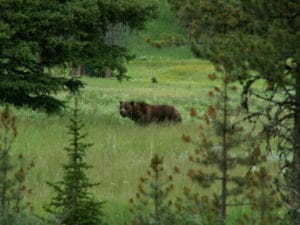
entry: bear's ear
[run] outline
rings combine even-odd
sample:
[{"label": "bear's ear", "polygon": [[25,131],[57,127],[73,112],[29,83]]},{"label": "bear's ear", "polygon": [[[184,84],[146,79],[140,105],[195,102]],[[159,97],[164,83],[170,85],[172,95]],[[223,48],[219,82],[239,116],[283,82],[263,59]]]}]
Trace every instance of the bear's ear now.
[{"label": "bear's ear", "polygon": [[130,101],[130,103],[133,107],[134,104],[134,101]]}]

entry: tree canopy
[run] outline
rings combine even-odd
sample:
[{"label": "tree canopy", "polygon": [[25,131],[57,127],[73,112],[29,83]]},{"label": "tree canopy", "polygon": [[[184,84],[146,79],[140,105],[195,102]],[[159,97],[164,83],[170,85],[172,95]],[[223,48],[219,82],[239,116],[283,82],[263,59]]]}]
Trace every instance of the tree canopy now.
[{"label": "tree canopy", "polygon": [[89,62],[96,66],[108,65],[114,69],[119,69],[120,80],[125,74],[120,65],[128,56],[128,49],[118,45],[108,45],[105,41],[106,34],[112,25],[121,24],[128,26],[132,29],[143,29],[146,21],[156,16],[156,4],[152,1],[141,3],[136,0],[122,0],[118,1],[108,0],[89,0],[85,1],[75,0],[18,0],[14,1],[6,0],[0,0],[0,45],[0,101],[8,102],[21,106],[25,105],[34,108],[42,108],[49,112],[55,111],[64,106],[63,102],[52,96],[60,90],[78,91],[84,84],[79,80],[50,76],[44,68],[51,68],[55,66],[63,66],[70,62],[77,63],[84,63]]}]

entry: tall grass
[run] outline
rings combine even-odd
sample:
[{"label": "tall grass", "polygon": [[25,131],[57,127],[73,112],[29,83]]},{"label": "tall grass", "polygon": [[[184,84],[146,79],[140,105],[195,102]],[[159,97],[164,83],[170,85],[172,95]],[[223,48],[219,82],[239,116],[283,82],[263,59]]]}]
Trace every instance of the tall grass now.
[{"label": "tall grass", "polygon": [[[139,178],[143,175],[153,154],[158,153],[164,157],[166,166],[166,172],[171,173],[175,165],[181,168],[182,173],[175,177],[176,190],[174,195],[181,194],[183,187],[187,185],[198,189],[186,176],[187,171],[191,166],[188,162],[188,157],[194,150],[194,146],[185,144],[181,140],[182,134],[187,134],[194,137],[198,137],[198,122],[189,117],[189,108],[196,108],[199,114],[203,113],[209,103],[207,92],[216,84],[207,79],[207,74],[213,71],[212,66],[206,62],[195,60],[190,60],[185,64],[175,60],[164,64],[158,59],[155,64],[151,62],[136,60],[129,65],[129,72],[132,77],[131,81],[117,82],[119,81],[91,78],[82,78],[86,85],[79,99],[79,103],[82,119],[86,122],[85,131],[88,135],[87,141],[94,144],[88,152],[87,162],[94,166],[88,173],[93,182],[102,181],[101,185],[93,190],[98,199],[107,201],[105,208],[108,224],[116,225],[122,224],[128,219],[127,204],[129,199],[135,193]],[[62,173],[61,166],[66,158],[63,149],[68,143],[68,136],[66,126],[69,111],[67,110],[59,115],[48,116],[42,113],[24,109],[13,109],[18,119],[17,124],[19,131],[18,137],[13,147],[13,155],[21,152],[28,158],[35,162],[35,168],[29,173],[28,184],[32,190],[32,194],[25,200],[33,203],[38,214],[45,215],[42,207],[49,199],[53,193],[51,188],[46,185],[46,181],[56,181],[61,180]],[[174,105],[181,113],[183,117],[183,124],[166,126],[151,125],[147,127],[141,127],[136,125],[130,120],[119,115],[118,108],[120,100],[145,100],[150,103],[166,103]],[[152,84],[148,76],[144,74],[142,67],[147,67],[149,62],[153,65],[153,71],[157,74],[158,84]],[[71,98],[65,93],[61,93],[58,97],[68,102]],[[167,73],[173,66],[180,69]],[[183,69],[186,74],[184,80],[180,74]],[[171,78],[173,72],[175,79]]]},{"label": "tall grass", "polygon": [[[138,180],[145,172],[153,154],[158,153],[164,157],[167,173],[171,173],[175,165],[181,168],[181,173],[175,178],[176,194],[180,193],[185,184],[198,189],[186,176],[186,172],[190,167],[187,159],[195,147],[182,143],[181,138],[182,134],[186,134],[196,137],[198,133],[197,122],[189,117],[190,108],[196,108],[200,114],[204,111],[209,103],[207,93],[216,83],[208,80],[206,76],[214,71],[212,65],[205,61],[201,61],[193,58],[191,52],[186,47],[168,48],[159,50],[147,45],[143,41],[143,37],[159,38],[159,34],[165,32],[182,32],[161,0],[163,14],[159,19],[148,24],[148,30],[140,34],[133,34],[128,44],[132,51],[138,56],[127,65],[130,81],[119,82],[113,79],[81,78],[87,84],[78,100],[82,118],[86,123],[85,130],[88,134],[87,141],[94,144],[88,152],[87,163],[93,166],[88,173],[93,182],[102,181],[101,185],[93,190],[96,197],[107,202],[104,208],[107,218],[107,223],[111,225],[122,225],[128,218],[128,201],[136,191]],[[28,109],[13,109],[17,117],[18,137],[14,144],[12,154],[17,154],[21,152],[28,158],[34,161],[35,166],[28,176],[28,186],[32,189],[32,193],[25,200],[33,203],[36,214],[45,215],[42,207],[50,198],[53,193],[51,188],[46,185],[46,181],[54,182],[60,180],[62,175],[61,165],[66,158],[63,149],[68,143],[68,138],[66,126],[69,110],[57,115],[48,115]],[[144,100],[150,103],[165,103],[174,105],[182,113],[183,123],[179,125],[163,126],[153,125],[146,127],[138,126],[128,119],[119,117],[118,107],[121,100]],[[70,96],[66,93],[59,93],[58,97],[70,103]],[[151,77],[156,77],[159,82],[154,85],[151,81]],[[232,214],[236,217],[236,211]]]},{"label": "tall grass", "polygon": [[[107,200],[106,208],[109,224],[122,224],[127,216],[126,206],[129,198],[135,193],[139,177],[144,173],[153,154],[158,153],[164,156],[168,167],[166,171],[170,172],[175,164],[185,170],[189,154],[193,151],[193,147],[185,144],[181,141],[182,133],[191,134],[197,133],[197,125],[189,116],[189,108],[196,107],[201,111],[208,103],[205,96],[209,87],[208,82],[205,78],[209,67],[212,71],[210,64],[194,61],[190,62],[188,68],[198,67],[202,82],[197,82],[197,77],[192,71],[186,70],[186,79],[169,79],[171,73],[166,73],[159,59],[153,68],[158,78],[158,84],[153,85],[143,72],[139,73],[139,68],[142,68],[141,61],[135,60],[129,66],[129,72],[132,77],[131,81],[117,82],[119,81],[91,78],[82,78],[86,85],[79,99],[79,106],[81,110],[81,116],[86,123],[85,132],[89,134],[87,140],[94,144],[88,153],[88,163],[94,166],[90,171],[90,176],[93,182],[102,181],[101,185],[94,190],[96,196],[101,200]],[[21,152],[28,158],[35,162],[35,167],[28,176],[28,184],[33,191],[27,200],[33,203],[38,214],[44,214],[42,207],[50,198],[52,190],[46,185],[46,181],[57,181],[61,179],[61,165],[66,158],[63,149],[67,144],[68,137],[66,125],[69,112],[67,110],[59,115],[48,115],[26,109],[13,109],[18,119],[17,123],[19,134],[14,146],[13,155]],[[183,123],[179,125],[162,126],[154,125],[147,127],[141,127],[134,124],[131,120],[121,117],[118,112],[119,100],[145,100],[150,103],[166,103],[175,105],[183,115]],[[183,172],[178,180],[178,191],[189,181]],[[66,101],[71,100],[67,93],[61,93],[58,97]],[[170,69],[174,64],[178,68],[181,64],[173,62],[164,65]],[[114,221],[115,215],[119,215],[119,222]],[[143,61],[146,67],[148,62]],[[200,71],[203,64],[203,72]]]}]

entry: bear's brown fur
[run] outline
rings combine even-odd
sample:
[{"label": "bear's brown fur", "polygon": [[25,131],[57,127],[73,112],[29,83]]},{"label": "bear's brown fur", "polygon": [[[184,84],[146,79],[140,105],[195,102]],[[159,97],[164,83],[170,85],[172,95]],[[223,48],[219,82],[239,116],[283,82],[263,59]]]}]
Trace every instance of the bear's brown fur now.
[{"label": "bear's brown fur", "polygon": [[144,102],[137,102],[133,101],[127,102],[122,102],[121,100],[119,108],[121,116],[130,118],[130,119],[139,124],[143,125],[147,125],[154,122],[156,123],[167,122],[173,122],[177,123],[182,121],[180,113],[172,106],[168,105],[154,105],[148,104]]}]

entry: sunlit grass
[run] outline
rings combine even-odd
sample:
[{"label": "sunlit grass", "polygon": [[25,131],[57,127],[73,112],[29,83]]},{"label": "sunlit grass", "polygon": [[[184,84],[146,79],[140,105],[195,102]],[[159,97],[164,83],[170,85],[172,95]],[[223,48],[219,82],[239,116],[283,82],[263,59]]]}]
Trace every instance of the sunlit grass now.
[{"label": "sunlit grass", "polygon": [[[175,188],[174,195],[181,195],[183,186],[188,186],[197,191],[198,185],[191,182],[187,176],[187,171],[194,166],[188,160],[189,156],[193,153],[195,146],[184,143],[181,139],[183,133],[197,138],[199,134],[198,127],[199,121],[191,118],[188,111],[192,108],[197,109],[199,114],[203,114],[210,102],[207,93],[219,82],[209,80],[206,76],[214,71],[213,66],[206,61],[194,59],[190,50],[186,47],[156,49],[143,42],[143,37],[159,38],[159,33],[166,30],[174,32],[180,32],[179,28],[173,24],[170,29],[170,19],[162,17],[159,22],[159,27],[155,21],[147,26],[153,30],[132,37],[128,46],[137,58],[127,64],[130,80],[120,82],[114,79],[81,78],[86,85],[79,98],[79,104],[81,117],[85,124],[84,132],[88,134],[86,141],[94,144],[87,152],[87,162],[94,167],[89,170],[89,176],[92,182],[100,182],[100,186],[94,187],[93,192],[98,199],[106,201],[104,211],[109,225],[123,225],[128,218],[128,201],[135,193],[139,178],[146,173],[152,156],[156,153],[163,155],[167,174],[173,174],[173,166],[178,166],[182,172],[174,177]],[[62,164],[65,163],[66,155],[64,147],[68,146],[69,137],[67,131],[68,116],[70,112],[67,110],[58,115],[49,115],[27,109],[13,109],[13,113],[17,116],[18,137],[13,145],[12,153],[13,157],[22,152],[27,159],[34,161],[35,166],[28,175],[28,185],[33,191],[25,200],[33,203],[36,213],[44,215],[43,205],[49,202],[54,191],[45,183],[49,181],[54,182],[61,180],[62,174]],[[139,127],[127,118],[121,118],[118,111],[120,100],[144,100],[149,103],[164,103],[173,105],[182,113],[183,121],[181,125],[163,126],[152,125],[148,127]],[[59,93],[57,97],[66,101],[68,106],[72,107],[73,103],[72,98],[66,93]],[[240,212],[229,210],[233,217],[237,217]],[[217,186],[204,192],[211,193],[218,190]],[[159,82],[154,84],[150,81],[153,76]],[[55,71],[60,74],[66,74],[66,71]],[[237,93],[236,100],[240,97]],[[271,169],[273,165],[269,165]]]},{"label": "sunlit grass", "polygon": [[[207,62],[192,60],[188,66],[183,66],[182,71],[187,71],[186,80],[168,81],[168,76],[161,72],[163,65],[156,66],[158,75],[162,81],[157,84],[153,84],[136,72],[136,67],[140,67],[140,61],[134,62],[129,66],[129,73],[132,69],[132,79],[128,81],[123,81],[89,78],[82,78],[86,85],[79,99],[79,105],[82,119],[85,123],[84,131],[88,134],[86,141],[94,145],[87,151],[87,162],[94,167],[89,170],[89,176],[92,182],[100,182],[100,185],[93,189],[95,196],[100,200],[106,201],[105,210],[109,224],[123,224],[128,218],[128,201],[135,193],[139,178],[146,173],[152,156],[157,153],[164,157],[167,174],[173,174],[173,167],[178,166],[182,172],[174,178],[175,187],[174,196],[181,195],[184,186],[193,187],[194,190],[198,190],[197,184],[191,182],[187,175],[187,171],[194,166],[190,163],[188,158],[193,153],[195,146],[185,143],[181,140],[182,134],[190,135],[197,139],[199,135],[198,127],[199,121],[189,117],[189,108],[196,108],[202,115],[210,101],[206,93],[217,83],[207,79],[207,68],[213,69]],[[13,148],[13,155],[22,152],[27,159],[34,161],[35,167],[28,175],[28,184],[33,193],[25,199],[34,204],[35,210],[39,215],[44,215],[43,205],[48,202],[54,191],[45,183],[49,181],[53,182],[61,180],[62,174],[62,164],[65,163],[66,156],[64,149],[68,144],[69,137],[67,131],[68,116],[70,112],[68,110],[58,115],[48,116],[40,112],[24,109],[13,109],[13,113],[17,115],[19,134]],[[119,115],[118,108],[120,100],[132,100],[145,100],[150,103],[165,103],[175,105],[183,115],[183,123],[178,125],[162,126],[153,125],[146,127],[137,126],[130,120]],[[60,93],[59,97],[67,101],[71,108],[74,102],[67,93]],[[194,75],[194,65],[199,69],[199,74],[203,77],[200,83]],[[219,186],[207,190],[207,193],[217,192]],[[192,85],[187,83],[190,78]],[[203,73],[200,65],[203,65]]]},{"label": "sunlit grass", "polygon": [[[89,170],[89,176],[92,182],[100,182],[100,185],[93,189],[93,192],[98,199],[106,201],[105,208],[108,223],[114,225],[123,224],[128,218],[128,201],[135,193],[139,178],[146,173],[152,156],[157,153],[164,157],[167,174],[173,174],[173,167],[178,166],[182,172],[174,177],[175,189],[173,196],[181,195],[184,186],[188,186],[195,190],[199,190],[197,184],[191,182],[187,175],[187,171],[196,166],[189,162],[189,156],[194,153],[195,146],[184,143],[181,139],[183,134],[190,135],[198,140],[199,134],[198,126],[199,121],[190,117],[189,110],[194,107],[200,115],[204,113],[211,100],[207,94],[213,87],[220,84],[218,81],[212,81],[207,78],[208,74],[214,72],[212,65],[205,61],[190,59],[180,60],[176,59],[164,61],[160,59],[144,60],[135,59],[128,66],[128,72],[132,79],[120,82],[114,79],[81,78],[86,84],[79,98],[79,104],[81,117],[85,124],[84,132],[88,134],[86,141],[94,144],[87,152],[88,163],[94,167]],[[25,109],[13,109],[13,113],[17,116],[18,136],[13,147],[13,156],[22,152],[28,160],[33,160],[35,165],[28,177],[28,185],[32,190],[32,194],[25,200],[32,202],[38,214],[44,215],[43,205],[49,202],[54,191],[45,183],[49,181],[53,182],[61,180],[62,174],[62,166],[66,158],[64,147],[68,146],[69,137],[67,131],[68,116],[70,113],[68,109],[60,114],[49,116],[43,113]],[[181,112],[183,119],[182,124],[167,126],[152,125],[147,127],[139,127],[127,118],[121,118],[118,110],[120,100],[144,100],[152,104],[161,103],[172,104]],[[58,98],[67,101],[68,106],[72,107],[73,103],[72,98],[66,93],[59,93]],[[217,192],[220,187],[216,186],[205,191],[207,193]],[[151,77],[155,75],[158,81],[155,85],[151,81]],[[238,168],[234,173],[244,172]],[[236,97],[238,105],[239,96],[237,91]],[[151,73],[147,72],[147,68],[151,68]],[[206,172],[212,168],[205,168]]]}]

